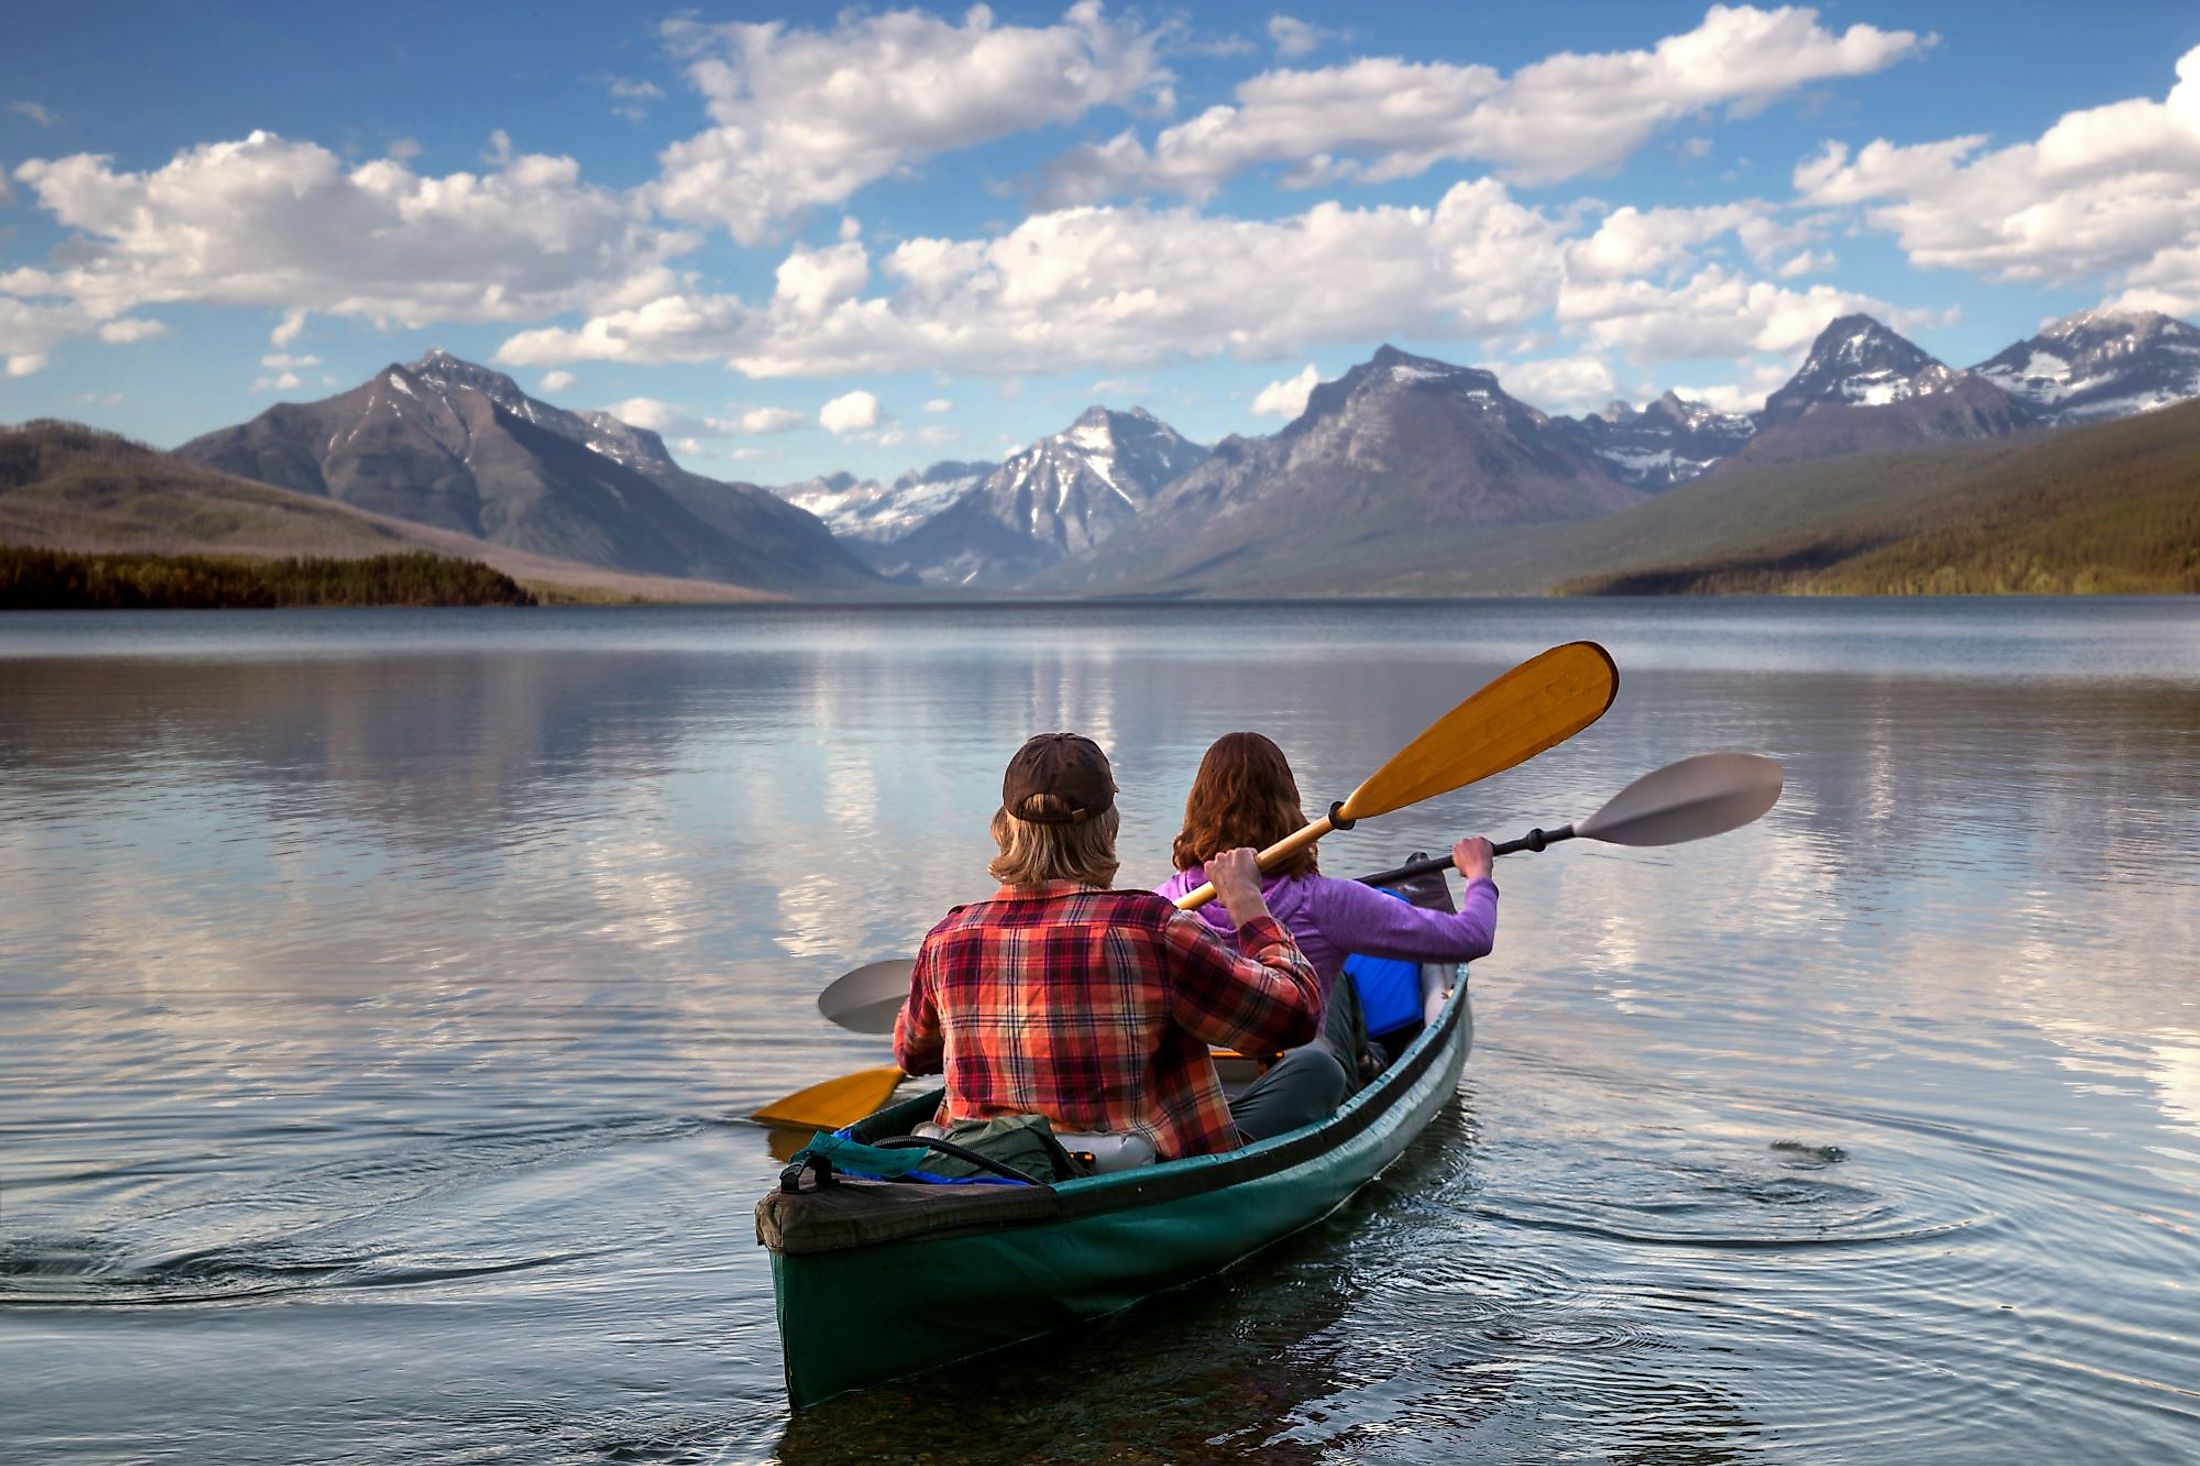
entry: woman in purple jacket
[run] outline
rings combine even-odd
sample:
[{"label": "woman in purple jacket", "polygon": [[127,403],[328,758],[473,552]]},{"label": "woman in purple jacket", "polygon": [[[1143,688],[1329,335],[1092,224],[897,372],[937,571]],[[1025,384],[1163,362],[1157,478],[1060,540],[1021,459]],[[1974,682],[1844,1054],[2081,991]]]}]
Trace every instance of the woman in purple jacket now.
[{"label": "woman in purple jacket", "polygon": [[[1491,844],[1479,836],[1455,844],[1452,859],[1467,883],[1457,914],[1422,909],[1358,882],[1321,876],[1311,845],[1264,877],[1264,894],[1271,914],[1289,930],[1319,975],[1326,1005],[1350,954],[1434,962],[1470,961],[1488,955],[1495,942],[1498,891],[1491,879]],[[1242,847],[1265,848],[1307,824],[1294,776],[1280,748],[1261,734],[1240,731],[1220,738],[1206,753],[1187,800],[1185,820],[1172,851],[1178,874],[1158,889],[1172,899],[1206,882],[1204,860],[1220,851]],[[1325,1037],[1285,1055],[1232,1110],[1239,1129],[1256,1141],[1332,1113],[1352,1087],[1359,1055],[1343,1053],[1325,1015]],[[1227,914],[1211,902],[1199,912],[1217,930],[1232,930]]]}]

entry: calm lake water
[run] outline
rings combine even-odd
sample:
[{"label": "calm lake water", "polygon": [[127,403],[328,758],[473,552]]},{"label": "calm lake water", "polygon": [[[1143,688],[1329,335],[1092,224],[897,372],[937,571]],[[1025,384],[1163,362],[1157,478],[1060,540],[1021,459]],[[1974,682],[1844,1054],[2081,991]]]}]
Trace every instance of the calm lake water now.
[{"label": "calm lake water", "polygon": [[[2200,604],[2187,602],[1788,602],[15,615],[0,621],[0,1444],[9,1461],[1167,1459],[2012,1461],[2192,1459],[2200,1445]],[[904,951],[949,904],[980,894],[1001,764],[1029,731],[1082,728],[1112,750],[1123,787],[1125,881],[1158,882],[1192,769],[1215,734],[1258,727],[1287,747],[1311,803],[1339,797],[1440,711],[1534,650],[1583,635],[1606,642],[1624,675],[1603,723],[1524,768],[1324,843],[1325,869],[1368,870],[1474,830],[1500,838],[1583,816],[1636,774],[1696,751],[1746,748],[1786,763],[1787,796],[1758,827],[1674,850],[1571,846],[1503,861],[1500,945],[1473,973],[1478,1039],[1456,1102],[1396,1167],[1329,1222],[1224,1277],[1069,1338],[789,1418],[753,1204],[777,1173],[753,1106],[886,1053],[819,1020],[813,995],[848,966]]]}]

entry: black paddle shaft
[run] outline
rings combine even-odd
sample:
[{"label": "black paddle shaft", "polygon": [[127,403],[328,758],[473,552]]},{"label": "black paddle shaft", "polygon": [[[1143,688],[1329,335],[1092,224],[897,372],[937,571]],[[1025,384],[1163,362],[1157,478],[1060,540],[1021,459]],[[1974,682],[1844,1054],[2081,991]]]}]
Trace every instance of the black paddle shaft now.
[{"label": "black paddle shaft", "polygon": [[[1399,867],[1359,877],[1361,884],[1384,885],[1415,879],[1425,875],[1452,868],[1454,862],[1449,854],[1428,857]],[[1570,824],[1551,831],[1532,829],[1528,835],[1493,846],[1492,855],[1499,856],[1525,851],[1540,852],[1553,843],[1575,837],[1577,832]]]}]

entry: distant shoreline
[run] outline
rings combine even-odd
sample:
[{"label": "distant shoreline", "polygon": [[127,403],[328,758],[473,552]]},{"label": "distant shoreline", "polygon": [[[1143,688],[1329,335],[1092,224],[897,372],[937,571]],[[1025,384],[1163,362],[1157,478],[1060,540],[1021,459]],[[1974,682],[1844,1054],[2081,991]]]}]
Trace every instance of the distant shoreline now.
[{"label": "distant shoreline", "polygon": [[372,607],[535,606],[540,599],[513,579],[481,563],[419,552],[351,558],[296,557],[276,559],[205,555],[98,554],[0,544],[0,610],[56,610],[272,609],[341,606]]},{"label": "distant shoreline", "polygon": [[[824,610],[902,612],[1002,609],[1319,604],[1383,606],[1536,600],[2072,599],[2182,597],[2197,593],[2186,586],[2133,585],[2131,577],[2105,574],[2086,588],[1960,584],[1892,590],[1852,580],[1835,588],[1798,569],[1707,567],[1585,578],[1546,591],[1445,594],[1410,588],[1391,593],[1253,595],[1194,591],[1085,595],[908,587],[885,595],[791,597],[729,602],[716,582],[697,582],[696,596],[624,594],[605,588],[516,579],[481,562],[419,552],[353,558],[93,553],[0,544],[0,610],[215,610],[490,606],[719,607],[784,611]],[[666,579],[656,579],[650,589],[672,590]]]}]

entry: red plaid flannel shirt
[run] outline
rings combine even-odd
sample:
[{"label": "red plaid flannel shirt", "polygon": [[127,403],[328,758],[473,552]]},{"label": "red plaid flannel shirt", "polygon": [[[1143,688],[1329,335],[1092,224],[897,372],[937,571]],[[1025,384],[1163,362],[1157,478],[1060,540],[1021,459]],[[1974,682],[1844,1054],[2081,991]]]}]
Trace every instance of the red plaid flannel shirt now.
[{"label": "red plaid flannel shirt", "polygon": [[1140,1133],[1166,1158],[1231,1150],[1240,1142],[1209,1053],[1210,1044],[1263,1054],[1310,1042],[1317,1032],[1322,1006],[1320,980],[1287,931],[1271,918],[1245,924],[1232,941],[1157,894],[1062,883],[1000,888],[991,899],[955,909],[928,934],[917,956],[909,998],[896,1022],[894,1055],[907,1073],[944,1072],[946,1088],[939,1122],[1037,1112],[1066,1132]]}]

